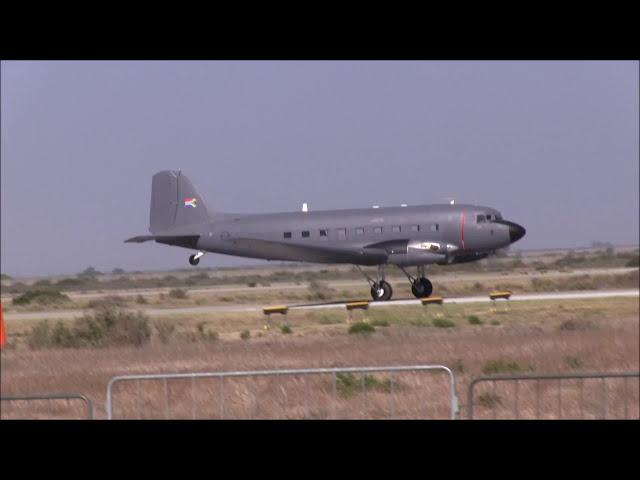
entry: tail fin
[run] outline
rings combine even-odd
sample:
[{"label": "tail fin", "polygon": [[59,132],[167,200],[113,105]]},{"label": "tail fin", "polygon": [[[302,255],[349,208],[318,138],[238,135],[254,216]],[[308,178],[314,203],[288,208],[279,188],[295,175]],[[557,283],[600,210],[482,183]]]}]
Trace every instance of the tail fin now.
[{"label": "tail fin", "polygon": [[178,227],[206,222],[210,219],[204,200],[194,187],[189,179],[179,171],[160,171],[153,176],[150,215],[150,232],[155,233],[170,230]]}]

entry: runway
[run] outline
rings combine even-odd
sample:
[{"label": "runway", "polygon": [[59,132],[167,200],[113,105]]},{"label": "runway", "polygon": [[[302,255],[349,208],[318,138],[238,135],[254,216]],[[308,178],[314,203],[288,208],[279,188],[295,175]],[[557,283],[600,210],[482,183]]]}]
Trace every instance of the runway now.
[{"label": "runway", "polygon": [[[527,301],[591,299],[617,297],[640,297],[640,289],[627,289],[626,290],[584,291],[522,294],[515,294],[510,297],[510,302]],[[261,312],[264,305],[235,305],[206,306],[182,308],[144,308],[139,310],[151,317],[157,317],[194,314],[245,312]],[[5,321],[10,322],[51,319],[67,319],[78,318],[85,314],[86,310],[55,310],[46,312],[5,312]],[[337,303],[331,303],[296,305],[289,305],[289,310],[308,310],[338,308],[345,309],[346,301]],[[444,298],[443,303],[448,304],[479,303],[487,303],[491,301],[488,296],[481,296]],[[401,299],[384,302],[370,302],[370,308],[387,307],[398,305],[421,305],[421,300],[413,298],[414,299]]]}]

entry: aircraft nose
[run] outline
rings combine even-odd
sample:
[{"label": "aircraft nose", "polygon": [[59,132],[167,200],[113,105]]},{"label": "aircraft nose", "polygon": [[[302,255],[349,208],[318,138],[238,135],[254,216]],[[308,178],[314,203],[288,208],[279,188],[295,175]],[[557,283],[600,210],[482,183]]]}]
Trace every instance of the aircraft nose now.
[{"label": "aircraft nose", "polygon": [[525,235],[526,231],[522,226],[513,222],[509,222],[509,234],[511,243],[513,243],[517,241],[523,237]]}]

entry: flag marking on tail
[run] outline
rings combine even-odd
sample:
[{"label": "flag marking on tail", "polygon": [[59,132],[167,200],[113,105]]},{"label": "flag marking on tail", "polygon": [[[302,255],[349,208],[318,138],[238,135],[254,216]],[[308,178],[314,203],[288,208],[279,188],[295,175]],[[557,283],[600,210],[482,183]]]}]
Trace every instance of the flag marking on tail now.
[{"label": "flag marking on tail", "polygon": [[185,207],[189,206],[195,208],[197,208],[197,199],[195,198],[185,198],[184,201],[184,205]]}]

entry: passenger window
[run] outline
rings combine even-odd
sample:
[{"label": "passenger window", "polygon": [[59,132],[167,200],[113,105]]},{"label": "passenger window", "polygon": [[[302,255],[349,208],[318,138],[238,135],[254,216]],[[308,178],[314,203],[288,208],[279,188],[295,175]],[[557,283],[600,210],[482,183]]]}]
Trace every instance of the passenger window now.
[{"label": "passenger window", "polygon": [[320,229],[320,232],[319,230],[320,237],[326,237],[328,236],[328,232],[327,229]]},{"label": "passenger window", "polygon": [[438,231],[439,229],[439,225],[437,224],[433,224],[429,225],[429,230],[432,231]]},{"label": "passenger window", "polygon": [[486,223],[486,219],[485,215],[477,215],[477,223]]},{"label": "passenger window", "polygon": [[401,227],[399,226],[392,226],[392,232],[395,233],[400,233],[401,231]]},{"label": "passenger window", "polygon": [[383,232],[383,227],[379,226],[377,226],[373,228],[373,233],[378,234],[382,234]]},{"label": "passenger window", "polygon": [[364,235],[364,228],[360,227],[358,228],[356,228],[355,231],[356,235]]},{"label": "passenger window", "polygon": [[308,231],[302,231],[302,238],[309,238],[310,234],[310,232]]},{"label": "passenger window", "polygon": [[411,231],[414,232],[419,232],[420,230],[420,226],[418,225],[412,225],[411,227]]},{"label": "passenger window", "polygon": [[284,237],[285,239],[289,239],[292,238],[292,233],[290,232],[284,232]]},{"label": "passenger window", "polygon": [[341,229],[337,229],[337,236],[338,240],[345,240],[347,236],[346,229],[344,228],[339,228]]}]

